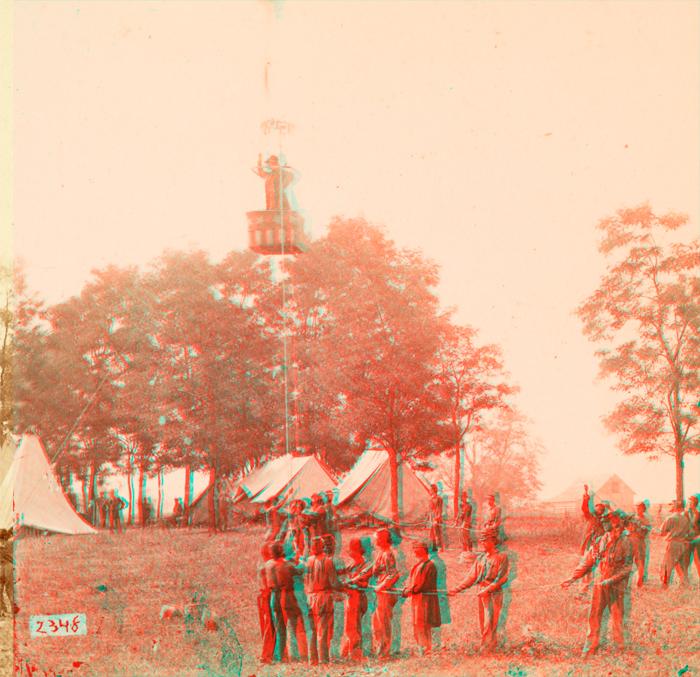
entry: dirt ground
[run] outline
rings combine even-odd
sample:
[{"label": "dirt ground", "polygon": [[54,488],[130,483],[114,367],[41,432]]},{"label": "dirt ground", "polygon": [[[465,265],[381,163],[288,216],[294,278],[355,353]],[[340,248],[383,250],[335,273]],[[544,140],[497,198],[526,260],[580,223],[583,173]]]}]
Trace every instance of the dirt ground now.
[{"label": "dirt ground", "polygon": [[[449,622],[439,631],[439,647],[431,657],[412,656],[415,645],[410,627],[410,603],[402,606],[395,633],[400,641],[400,654],[386,664],[368,660],[359,666],[335,660],[330,666],[314,668],[298,663],[263,667],[257,660],[260,648],[255,572],[264,531],[256,526],[212,536],[204,530],[133,529],[119,535],[29,537],[16,543],[17,633],[16,674],[105,676],[274,675],[504,675],[522,677],[533,675],[700,675],[700,587],[694,570],[690,590],[673,585],[666,593],[659,587],[658,572],[663,543],[653,538],[648,587],[630,590],[629,651],[618,655],[605,645],[599,655],[582,664],[580,654],[586,631],[587,601],[575,599],[575,589],[563,590],[557,584],[569,575],[577,563],[578,527],[552,536],[552,525],[528,520],[512,521],[507,544],[514,571],[508,605],[504,649],[494,656],[479,656],[476,596],[470,590],[449,601]],[[32,614],[86,613],[88,629],[85,637],[29,637],[29,619]],[[216,622],[206,627],[196,619],[159,619],[164,604],[181,608],[196,595],[199,608]],[[442,554],[449,587],[457,583],[467,570],[456,549]],[[423,535],[408,531],[401,546],[400,566],[406,574],[413,562],[409,538]]]},{"label": "dirt ground", "polygon": [[13,674],[12,646],[13,636],[13,626],[11,618],[7,616],[0,618],[0,677],[7,677]]}]

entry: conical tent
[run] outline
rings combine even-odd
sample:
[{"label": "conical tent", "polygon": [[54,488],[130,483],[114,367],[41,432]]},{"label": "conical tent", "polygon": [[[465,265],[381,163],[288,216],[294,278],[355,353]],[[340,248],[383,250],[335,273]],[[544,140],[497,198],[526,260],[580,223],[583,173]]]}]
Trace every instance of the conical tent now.
[{"label": "conical tent", "polygon": [[0,528],[9,528],[13,526],[25,526],[43,530],[69,534],[89,534],[97,532],[76,513],[68,500],[55,476],[45,451],[39,439],[32,435],[24,435],[20,441],[9,469],[0,486]]},{"label": "conical tent", "polygon": [[[351,512],[369,514],[378,519],[385,521],[391,521],[390,469],[388,452],[384,449],[371,449],[364,452],[349,472],[338,485],[335,498],[336,506]],[[399,467],[399,484],[398,491],[400,520],[413,523],[425,521],[429,515],[430,495],[427,487],[407,463],[401,463]]]}]

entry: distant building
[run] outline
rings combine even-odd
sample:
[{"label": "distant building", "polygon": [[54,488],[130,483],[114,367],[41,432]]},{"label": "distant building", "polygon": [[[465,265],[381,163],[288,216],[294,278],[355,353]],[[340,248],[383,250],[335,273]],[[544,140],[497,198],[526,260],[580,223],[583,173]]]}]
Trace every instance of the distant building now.
[{"label": "distant building", "polygon": [[574,513],[580,511],[584,487],[587,484],[594,503],[603,502],[609,503],[614,508],[619,508],[626,511],[630,511],[634,508],[635,498],[635,491],[616,474],[612,474],[586,479],[580,479],[570,485],[566,490],[550,499],[542,502],[542,507],[549,512],[560,513]]}]

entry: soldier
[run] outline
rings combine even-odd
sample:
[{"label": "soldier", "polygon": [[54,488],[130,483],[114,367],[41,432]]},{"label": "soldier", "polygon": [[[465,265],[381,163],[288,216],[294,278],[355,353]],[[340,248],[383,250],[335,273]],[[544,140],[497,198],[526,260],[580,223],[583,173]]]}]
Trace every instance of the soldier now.
[{"label": "soldier", "polygon": [[121,511],[129,505],[126,501],[116,494],[115,490],[111,490],[108,501],[108,507],[110,523],[110,530],[114,532],[119,533],[124,530],[123,523],[121,517]]},{"label": "soldier", "polygon": [[429,557],[428,544],[419,542],[414,544],[414,553],[418,561],[411,571],[408,582],[403,592],[404,597],[412,596],[412,615],[414,634],[415,639],[421,654],[429,654],[432,649],[432,629],[441,625],[441,618],[439,601],[437,595],[437,569],[433,561]]},{"label": "soldier", "polygon": [[444,549],[443,536],[443,499],[439,494],[437,485],[432,483],[431,487],[430,510],[430,540],[433,551]]},{"label": "soldier", "polygon": [[261,554],[263,562],[258,568],[259,593],[257,599],[262,643],[261,660],[262,663],[271,663],[275,652],[276,635],[271,608],[271,598],[272,590],[268,578],[266,569],[268,562],[272,559],[272,555],[269,543],[265,543],[261,550]]},{"label": "soldier", "polygon": [[594,584],[589,617],[589,628],[583,651],[584,659],[596,652],[599,646],[601,623],[604,611],[609,608],[612,627],[613,639],[620,650],[624,649],[625,597],[628,580],[632,570],[632,546],[623,528],[623,516],[618,510],[609,516],[610,530],[588,548],[581,562],[570,578],[562,582],[562,587],[567,588],[576,580],[595,569],[597,579]]},{"label": "soldier", "polygon": [[333,503],[333,490],[329,490],[324,493],[325,509],[325,532],[323,533],[330,534],[336,532],[336,520],[335,509]]},{"label": "soldier", "polygon": [[103,490],[100,495],[96,501],[97,508],[99,516],[99,524],[102,529],[107,528],[107,523],[109,507],[109,497],[107,496],[107,492]]},{"label": "soldier", "polygon": [[582,555],[586,552],[596,539],[600,538],[606,532],[605,523],[607,520],[607,513],[605,504],[598,502],[594,507],[592,512],[590,508],[591,500],[588,485],[584,485],[584,491],[581,508],[586,524],[586,529],[580,550]]},{"label": "soldier", "polygon": [[649,534],[652,528],[651,523],[646,513],[646,505],[643,501],[636,506],[637,513],[635,518],[630,517],[627,524],[632,548],[634,562],[638,572],[637,583],[637,587],[642,587],[646,577],[646,564],[648,553]]},{"label": "soldier", "polygon": [[392,641],[392,631],[393,609],[398,599],[391,588],[399,580],[400,576],[397,568],[396,557],[392,547],[391,535],[388,529],[384,528],[378,530],[375,535],[376,552],[372,563],[349,582],[354,583],[374,576],[374,588],[376,595],[376,605],[372,620],[372,624],[374,647],[376,654],[381,660],[389,657]]},{"label": "soldier", "polygon": [[288,661],[289,653],[287,646],[287,627],[296,645],[301,659],[307,661],[307,640],[303,616],[295,595],[295,577],[299,576],[304,573],[304,566],[299,567],[284,559],[284,549],[281,543],[275,542],[270,545],[270,552],[271,558],[265,563],[265,574],[271,593],[270,605],[274,622],[276,638],[276,644],[275,655],[282,661]]},{"label": "soldier", "polygon": [[268,499],[264,505],[264,513],[267,529],[265,535],[265,539],[268,541],[273,541],[277,540],[280,533],[281,525],[281,518],[279,508],[275,503],[274,499]]},{"label": "soldier", "polygon": [[700,511],[698,508],[698,495],[689,496],[688,503],[688,507],[686,513],[689,524],[690,537],[691,541],[689,545],[688,557],[688,574],[690,571],[691,560],[694,559],[696,569],[700,585],[700,541],[697,540],[700,535]]},{"label": "soldier", "polygon": [[[341,642],[341,656],[356,660],[362,659],[362,620],[367,610],[366,581],[361,580],[354,584],[348,584],[344,589],[346,595],[344,607],[344,635]],[[349,540],[348,550],[351,558],[351,563],[342,572],[349,581],[366,567],[365,552],[360,538],[354,537]]]},{"label": "soldier", "polygon": [[661,526],[660,532],[666,539],[667,543],[661,570],[661,581],[664,588],[668,587],[673,569],[676,569],[681,585],[688,585],[688,565],[690,525],[687,515],[683,511],[682,501],[675,501],[671,503],[672,511]]},{"label": "soldier", "polygon": [[484,549],[484,553],[479,553],[473,564],[467,577],[456,587],[449,591],[448,595],[452,596],[474,585],[479,585],[478,599],[479,603],[479,622],[481,637],[481,651],[490,651],[496,648],[498,644],[498,630],[503,603],[504,587],[508,582],[510,566],[507,554],[499,550],[497,543],[497,535],[492,531],[482,531],[479,536],[479,541]]},{"label": "soldier", "polygon": [[14,613],[13,580],[13,538],[12,529],[2,529],[0,532],[0,616],[6,615],[7,611],[4,599],[4,594],[8,598],[10,613]]},{"label": "soldier", "polygon": [[499,543],[503,540],[502,527],[502,515],[500,506],[497,504],[495,494],[488,494],[487,501],[483,511],[484,515],[482,525],[482,530],[493,534]]},{"label": "soldier", "polygon": [[473,548],[472,537],[473,507],[467,492],[462,492],[461,508],[455,526],[460,527],[462,551],[471,551]]},{"label": "soldier", "polygon": [[301,558],[305,552],[305,539],[303,517],[303,501],[299,500],[295,500],[290,503],[288,522],[289,528],[289,532],[297,559]]},{"label": "soldier", "polygon": [[184,512],[184,508],[183,503],[181,498],[175,498],[174,501],[172,520],[173,526],[177,527],[181,526]]},{"label": "soldier", "polygon": [[312,555],[306,563],[306,588],[311,624],[311,633],[309,645],[309,656],[311,664],[328,663],[330,658],[331,629],[333,624],[334,606],[334,592],[341,587],[337,577],[337,573],[333,562],[324,549],[324,542],[322,538],[315,538],[312,544]]}]

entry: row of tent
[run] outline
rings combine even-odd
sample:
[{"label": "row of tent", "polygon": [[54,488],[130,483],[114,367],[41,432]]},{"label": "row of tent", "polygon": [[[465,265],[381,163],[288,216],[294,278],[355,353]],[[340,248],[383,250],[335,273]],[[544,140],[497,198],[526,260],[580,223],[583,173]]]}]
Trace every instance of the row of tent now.
[{"label": "row of tent", "polygon": [[[233,502],[259,506],[271,499],[290,501],[329,491],[333,492],[335,505],[350,513],[370,515],[379,520],[390,520],[390,469],[386,449],[369,449],[363,453],[350,471],[337,483],[327,466],[314,456],[296,456],[288,454],[272,459],[234,483],[231,497]],[[33,435],[24,435],[16,445],[9,437],[0,454],[0,528],[6,529],[14,525],[67,534],[85,534],[96,533],[95,529],[78,514],[64,493],[39,438]],[[406,463],[399,466],[399,503],[402,520],[410,523],[425,520],[429,511],[430,493],[427,483]],[[195,515],[206,511],[208,493],[212,487],[206,487],[191,505]]]}]

